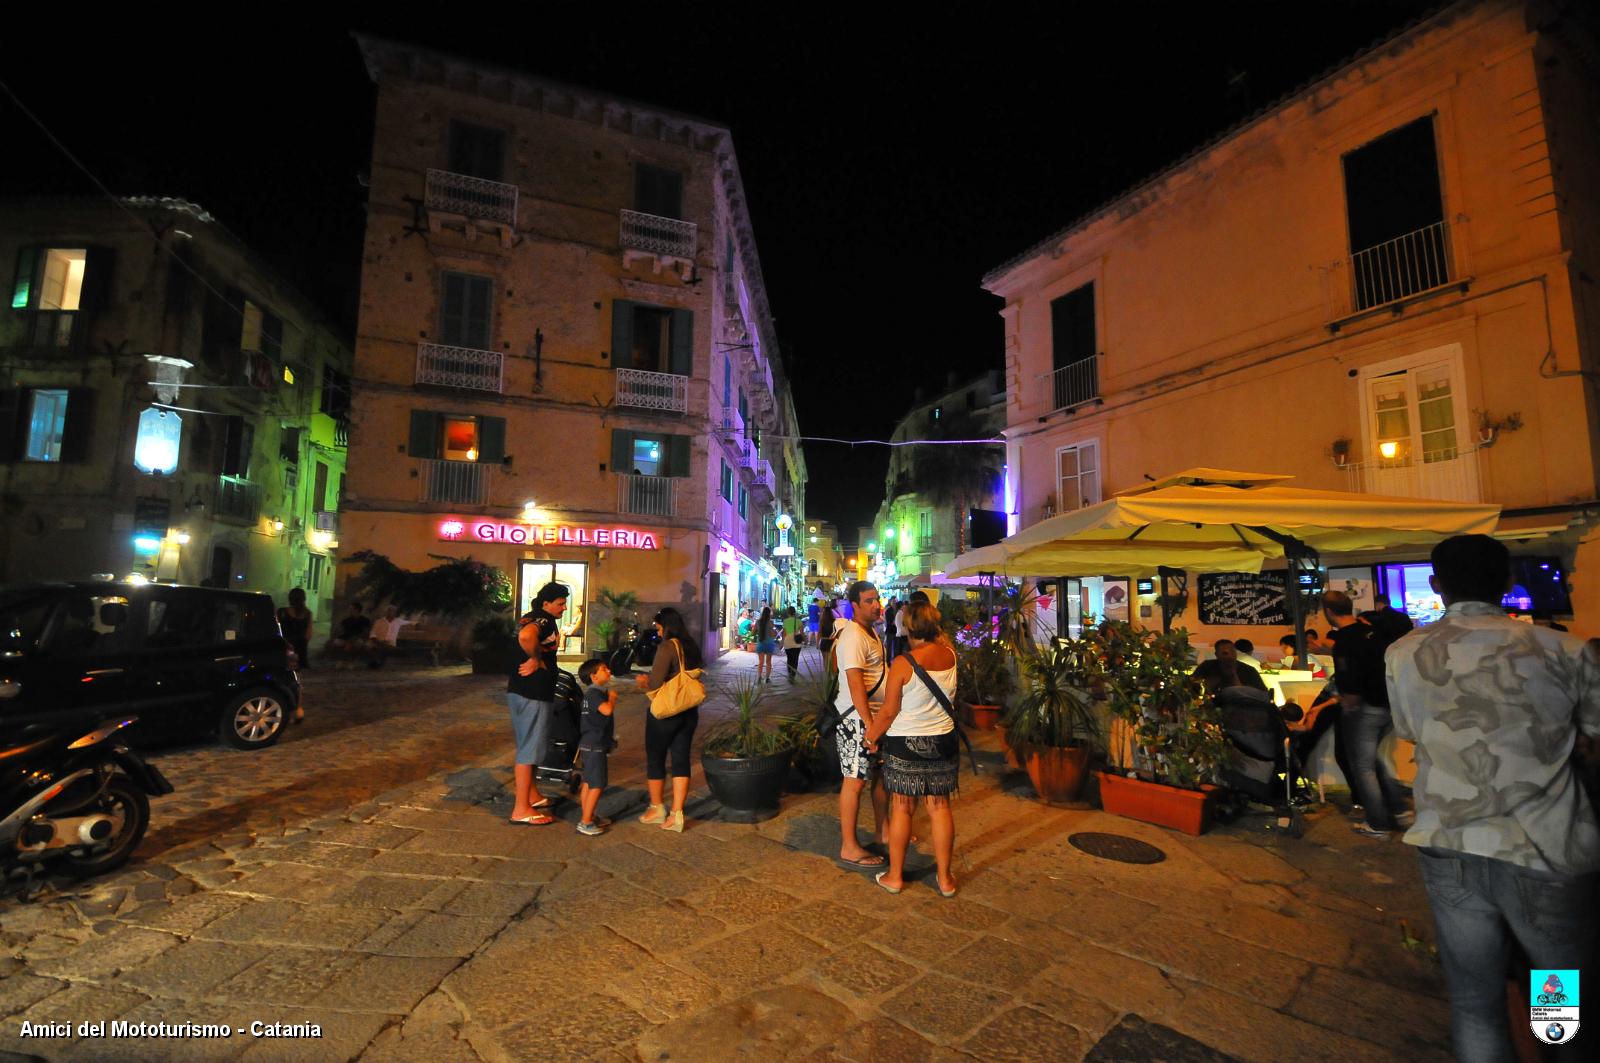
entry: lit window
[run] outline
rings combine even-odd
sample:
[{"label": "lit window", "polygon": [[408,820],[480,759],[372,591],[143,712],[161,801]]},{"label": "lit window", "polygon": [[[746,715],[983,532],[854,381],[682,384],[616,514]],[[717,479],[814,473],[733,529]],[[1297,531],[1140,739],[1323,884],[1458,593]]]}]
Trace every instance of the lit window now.
[{"label": "lit window", "polygon": [[443,459],[450,460],[476,462],[479,455],[478,423],[476,418],[459,418],[445,417],[444,422],[443,449]]},{"label": "lit window", "polygon": [[135,467],[146,473],[166,475],[172,473],[177,466],[181,443],[181,419],[176,412],[151,407],[143,411],[139,417],[134,458]]},{"label": "lit window", "polygon": [[295,385],[295,375],[293,370],[288,366],[284,366],[282,373],[284,383],[291,385]]},{"label": "lit window", "polygon": [[51,249],[45,252],[44,268],[37,305],[39,309],[77,311],[80,307],[81,293],[87,253],[84,249]]},{"label": "lit window", "polygon": [[633,473],[644,475],[661,475],[661,453],[662,445],[660,439],[643,438],[634,438],[633,443]]},{"label": "lit window", "polygon": [[31,408],[28,423],[29,427],[24,458],[31,461],[53,462],[60,461],[68,398],[67,389],[54,390],[38,390],[31,393]]}]

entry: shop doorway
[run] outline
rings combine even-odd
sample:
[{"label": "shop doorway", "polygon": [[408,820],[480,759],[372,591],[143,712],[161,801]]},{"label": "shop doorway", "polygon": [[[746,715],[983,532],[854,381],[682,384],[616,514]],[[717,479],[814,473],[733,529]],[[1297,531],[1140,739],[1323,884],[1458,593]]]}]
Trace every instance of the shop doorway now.
[{"label": "shop doorway", "polygon": [[563,562],[520,560],[518,564],[517,589],[517,616],[522,615],[532,609],[532,600],[542,586],[552,581],[564,584],[571,592],[567,601],[567,607],[558,622],[562,631],[570,631],[559,651],[564,654],[581,654],[585,652],[584,627],[584,612],[587,601],[587,564],[579,562]]},{"label": "shop doorway", "polygon": [[1131,581],[1125,577],[1074,577],[1063,580],[1058,615],[1058,627],[1064,628],[1070,638],[1081,638],[1084,633],[1085,620],[1089,620],[1096,625],[1106,620],[1127,622],[1130,618]]}]

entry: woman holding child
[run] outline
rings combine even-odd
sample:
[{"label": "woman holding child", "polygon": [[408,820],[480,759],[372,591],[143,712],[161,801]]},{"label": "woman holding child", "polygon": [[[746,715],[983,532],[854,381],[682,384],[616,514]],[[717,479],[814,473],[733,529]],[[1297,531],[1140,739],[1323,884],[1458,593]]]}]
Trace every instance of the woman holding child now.
[{"label": "woman holding child", "polygon": [[[651,715],[646,716],[645,743],[649,808],[639,821],[646,824],[660,824],[662,829],[681,833],[684,829],[683,809],[687,795],[691,767],[690,750],[699,719],[697,706],[663,720]],[[654,623],[661,640],[650,674],[637,677],[638,684],[647,691],[655,691],[679,672],[704,667],[699,644],[689,634],[681,614],[675,608],[667,607],[655,614]],[[672,806],[670,812],[664,804],[664,787],[670,755],[672,782]]]},{"label": "woman holding child", "polygon": [[954,836],[953,814],[949,798],[957,791],[959,743],[952,711],[956,685],[956,655],[942,631],[940,613],[932,604],[913,602],[906,607],[909,651],[894,659],[884,683],[884,702],[867,727],[866,740],[869,748],[876,745],[883,756],[883,780],[892,802],[888,833],[888,868],[875,876],[878,885],[892,894],[901,892],[912,817],[919,799],[928,808],[937,873],[937,890],[946,898],[955,896],[957,886],[951,871]]}]

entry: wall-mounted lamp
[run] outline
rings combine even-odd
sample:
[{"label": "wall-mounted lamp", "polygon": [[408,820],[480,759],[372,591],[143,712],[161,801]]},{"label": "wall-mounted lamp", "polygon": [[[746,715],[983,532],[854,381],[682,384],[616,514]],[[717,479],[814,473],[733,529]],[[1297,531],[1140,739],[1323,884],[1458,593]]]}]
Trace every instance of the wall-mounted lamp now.
[{"label": "wall-mounted lamp", "polygon": [[1386,460],[1392,460],[1398,455],[1398,444],[1394,441],[1382,441],[1379,445],[1379,454]]},{"label": "wall-mounted lamp", "polygon": [[172,536],[173,541],[180,545],[186,545],[191,541],[191,537],[189,533],[185,531],[180,531]]},{"label": "wall-mounted lamp", "polygon": [[271,522],[274,533],[281,533],[285,527],[284,521],[280,518],[274,517]]}]

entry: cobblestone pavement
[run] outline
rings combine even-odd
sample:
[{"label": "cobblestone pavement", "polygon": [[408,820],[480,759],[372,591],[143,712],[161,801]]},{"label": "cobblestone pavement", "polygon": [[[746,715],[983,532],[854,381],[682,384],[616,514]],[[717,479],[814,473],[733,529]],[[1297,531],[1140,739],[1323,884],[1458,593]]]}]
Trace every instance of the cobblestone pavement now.
[{"label": "cobblestone pavement", "polygon": [[[1356,837],[1335,809],[1315,817],[1305,838],[1290,840],[1248,822],[1191,838],[1098,812],[1037,804],[1023,775],[1005,772],[995,735],[977,735],[984,775],[966,778],[956,807],[959,897],[940,899],[924,853],[908,873],[928,872],[896,898],[838,865],[834,794],[786,795],[781,816],[755,827],[722,823],[696,775],[687,832],[677,836],[631,820],[643,803],[642,696],[625,688],[605,813],[618,821],[603,837],[508,825],[509,736],[495,678],[426,673],[311,677],[311,720],[272,751],[251,755],[206,748],[166,751],[159,760],[180,791],[156,803],[156,828],[127,870],[23,904],[0,900],[0,1052],[54,1060],[359,1060],[369,1063],[542,1060],[1076,1060],[1081,1059],[1446,1060],[1448,1018],[1437,966],[1426,948],[1432,929],[1409,850]],[[1160,846],[1165,862],[1136,866],[1096,859],[1067,844],[1074,831],[1112,831]],[[226,1024],[230,1037],[115,1036],[115,1021]],[[250,1023],[319,1028],[317,1037],[254,1036]],[[751,657],[737,653],[712,671],[718,681],[751,668]],[[22,1023],[72,1023],[63,1036],[22,1035]],[[774,701],[794,701],[780,671]]]}]

